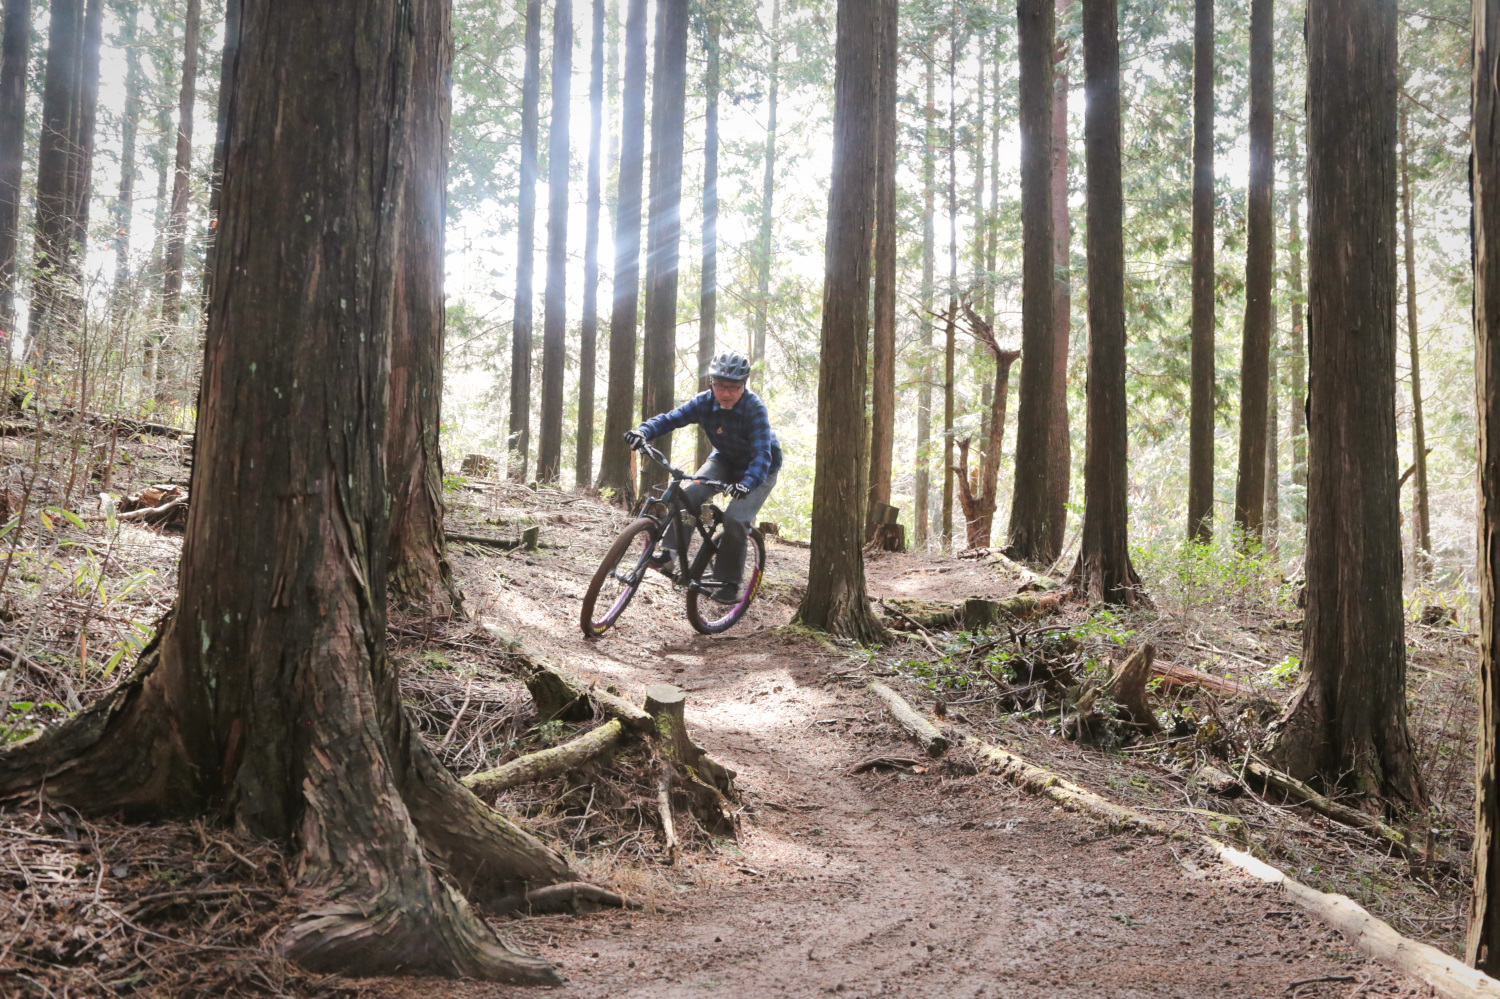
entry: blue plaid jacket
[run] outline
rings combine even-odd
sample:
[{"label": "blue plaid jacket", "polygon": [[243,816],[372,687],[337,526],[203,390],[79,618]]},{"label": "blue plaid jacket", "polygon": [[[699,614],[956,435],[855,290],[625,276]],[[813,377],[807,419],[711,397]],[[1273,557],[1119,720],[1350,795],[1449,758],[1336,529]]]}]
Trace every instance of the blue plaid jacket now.
[{"label": "blue plaid jacket", "polygon": [[713,455],[728,463],[744,484],[752,490],[761,485],[769,474],[779,471],[782,463],[782,452],[778,441],[770,426],[767,408],[762,400],[747,388],[733,409],[724,409],[718,405],[711,390],[702,392],[669,413],[658,415],[644,422],[637,430],[649,441],[690,424],[701,424],[715,448]]}]

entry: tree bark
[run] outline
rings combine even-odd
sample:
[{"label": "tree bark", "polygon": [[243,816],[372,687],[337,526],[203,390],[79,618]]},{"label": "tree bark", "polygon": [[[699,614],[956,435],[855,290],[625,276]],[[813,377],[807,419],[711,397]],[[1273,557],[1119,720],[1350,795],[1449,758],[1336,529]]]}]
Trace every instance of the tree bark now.
[{"label": "tree bark", "polygon": [[1195,0],[1194,34],[1192,242],[1192,296],[1190,366],[1189,489],[1187,512],[1187,535],[1191,540],[1211,541],[1214,497],[1215,350],[1214,175],[1214,43],[1214,0]]},{"label": "tree bark", "polygon": [[[1002,112],[1003,103],[999,96],[999,81],[997,75],[996,86],[996,96],[991,106],[990,149],[990,161],[993,166],[990,175],[990,205],[986,221],[987,243],[985,268],[992,282],[996,280],[1000,234],[1000,138],[1004,123]],[[993,63],[1000,66],[1004,50],[1004,22],[997,19],[992,54]],[[996,298],[993,285],[987,293],[984,304],[986,322],[993,330],[995,323]]]},{"label": "tree bark", "polygon": [[556,483],[561,471],[563,388],[566,360],[566,285],[568,196],[570,169],[570,111],[573,37],[572,0],[555,0],[553,15],[552,85],[548,159],[549,173],[549,201],[547,231],[547,275],[544,294],[544,330],[537,470],[539,482]]},{"label": "tree bark", "polygon": [[1128,458],[1123,218],[1121,165],[1120,72],[1116,0],[1083,0],[1082,9],[1086,100],[1085,149],[1089,352],[1088,363],[1084,511],[1080,551],[1071,575],[1070,584],[1096,601],[1132,605],[1145,599],[1128,551]]},{"label": "tree bark", "polygon": [[41,133],[39,141],[34,223],[35,235],[32,263],[35,272],[31,292],[27,354],[38,367],[45,367],[53,361],[68,299],[78,297],[75,250],[71,242],[73,198],[70,187],[77,174],[75,162],[78,154],[76,123],[81,104],[84,19],[84,0],[54,0],[50,5],[47,63],[43,87]]},{"label": "tree bark", "polygon": [[529,982],[558,981],[545,962],[510,951],[437,874],[438,868],[477,889],[569,880],[566,863],[468,794],[419,741],[401,706],[394,668],[385,655],[385,376],[401,247],[403,131],[413,57],[428,0],[294,6],[245,0],[223,192],[223,263],[238,279],[217,284],[210,310],[188,536],[181,563],[177,605],[131,680],[70,721],[0,754],[0,788],[45,785],[49,797],[85,810],[180,816],[212,812],[256,835],[291,843],[299,882],[313,906],[291,924],[280,946],[291,959],[318,972],[429,973]]},{"label": "tree bark", "polygon": [[1273,0],[1252,0],[1250,22],[1250,101],[1249,120],[1250,172],[1247,202],[1245,305],[1241,372],[1240,439],[1235,508],[1235,520],[1247,544],[1264,542],[1266,445],[1274,247],[1272,204],[1274,181],[1274,145],[1273,122],[1274,66],[1273,59],[1274,21]]},{"label": "tree bark", "polygon": [[899,3],[895,0],[881,0],[879,8],[880,40],[878,90],[877,159],[875,192],[874,304],[872,355],[871,442],[869,485],[870,514],[868,520],[873,531],[876,510],[890,503],[895,421],[896,298],[898,225],[896,203],[896,187],[898,119]]},{"label": "tree bark", "polygon": [[757,296],[751,358],[753,370],[764,367],[768,324],[770,271],[773,248],[773,207],[774,203],[777,123],[780,75],[780,0],[772,0],[770,39],[771,52],[768,73],[768,118],[764,154],[761,212],[757,248]]},{"label": "tree bark", "polygon": [[[1065,63],[1066,49],[1060,46],[1054,57],[1055,88],[1053,98],[1053,146],[1051,179],[1054,251],[1054,364],[1048,481],[1050,496],[1049,522],[1056,525],[1060,550],[1067,523],[1066,506],[1071,490],[1071,438],[1068,405],[1068,364],[1071,334],[1071,220],[1068,199],[1069,146],[1067,134],[1069,81]],[[1055,0],[1055,17],[1064,17],[1073,0]]]},{"label": "tree bark", "polygon": [[1478,558],[1481,664],[1480,717],[1478,731],[1474,841],[1471,853],[1474,875],[1466,953],[1467,962],[1491,976],[1500,974],[1500,664],[1500,627],[1496,613],[1497,586],[1500,582],[1500,201],[1500,47],[1500,0],[1477,0],[1472,7],[1473,63],[1471,97],[1471,228],[1473,243],[1473,315],[1476,343],[1475,365],[1479,463]]},{"label": "tree bark", "polygon": [[1396,171],[1396,7],[1378,0],[1313,0],[1308,13],[1308,174],[1310,198],[1310,371],[1317,388],[1310,398],[1307,579],[1301,679],[1277,730],[1276,760],[1290,775],[1385,798],[1392,807],[1420,817],[1427,803],[1406,722],[1406,674],[1395,418]]},{"label": "tree bark", "polygon": [[[1291,396],[1289,400],[1289,416],[1292,456],[1292,483],[1304,488],[1307,483],[1306,433],[1307,421],[1305,302],[1302,265],[1303,239],[1299,215],[1304,192],[1301,185],[1297,157],[1298,143],[1294,134],[1291,143],[1291,160],[1288,171],[1291,181],[1291,190],[1288,198],[1290,209],[1288,248],[1291,260]],[[1305,500],[1298,508],[1294,518],[1297,522],[1306,522],[1306,507]]]},{"label": "tree bark", "polygon": [[517,280],[512,329],[507,472],[513,481],[524,482],[527,474],[530,439],[532,341],[537,158],[539,121],[541,0],[527,0],[521,118],[520,162],[519,166]]},{"label": "tree bark", "polygon": [[950,109],[948,136],[948,171],[947,202],[950,234],[949,245],[950,266],[948,280],[949,296],[944,342],[944,428],[942,464],[943,472],[943,493],[941,517],[941,545],[946,550],[952,549],[954,492],[953,467],[955,404],[956,327],[958,307],[957,201],[956,156],[958,126],[956,92],[956,68],[959,46],[959,26],[956,20],[957,7],[955,6],[955,21],[950,28],[950,58],[949,65]]},{"label": "tree bark", "polygon": [[[701,392],[709,388],[708,369],[715,351],[717,283],[717,229],[718,199],[717,188],[719,143],[718,124],[718,104],[720,80],[719,26],[716,16],[712,16],[706,34],[707,63],[704,83],[706,95],[700,306],[700,319],[698,349],[698,387]],[[697,434],[696,460],[699,466],[706,461],[712,449],[706,434],[700,429]]]},{"label": "tree bark", "polygon": [[1265,543],[1272,548],[1277,546],[1279,531],[1279,378],[1278,371],[1279,333],[1276,304],[1273,298],[1270,320],[1271,338],[1268,357],[1268,392],[1266,422],[1265,501]]},{"label": "tree bark", "polygon": [[925,91],[923,153],[923,227],[920,334],[921,369],[918,387],[914,495],[914,549],[923,551],[928,543],[930,516],[930,441],[933,370],[931,351],[932,345],[935,263],[935,147],[934,122],[936,117],[935,96],[935,61],[933,57],[935,38],[929,35],[924,55],[924,73]]},{"label": "tree bark", "polygon": [[395,278],[392,322],[386,450],[387,487],[390,495],[388,589],[393,602],[405,611],[426,616],[461,614],[462,599],[446,555],[440,438],[445,314],[444,280],[447,158],[451,106],[449,92],[453,43],[449,4],[425,0],[415,7],[423,22],[416,25],[417,41],[412,68],[412,97],[407,114],[408,138],[402,211],[402,240]]},{"label": "tree bark", "polygon": [[166,218],[166,252],[162,268],[162,327],[157,335],[156,351],[165,350],[165,341],[175,332],[181,313],[181,292],[183,288],[183,250],[187,244],[187,200],[192,182],[192,125],[193,103],[198,95],[198,22],[202,7],[200,0],[187,0],[187,11],[183,16],[183,79],[177,101],[177,165],[172,172],[172,206]]},{"label": "tree bark", "polygon": [[884,628],[870,610],[864,577],[863,548],[866,497],[860,477],[867,440],[865,428],[865,393],[869,320],[869,290],[877,145],[875,107],[882,18],[868,16],[859,0],[839,0],[837,18],[833,162],[827,226],[819,378],[818,418],[808,587],[796,616],[802,624],[870,644],[884,637]]},{"label": "tree bark", "polygon": [[31,29],[31,0],[6,0],[4,7],[3,39],[0,43],[0,329],[3,333],[5,351],[11,350],[15,327],[14,299],[20,214],[20,196],[25,136],[27,76]]},{"label": "tree bark", "polygon": [[221,56],[220,81],[208,209],[209,227],[206,243],[202,288],[203,310],[205,314],[211,301],[218,246],[218,220],[220,211],[222,182],[224,172],[229,114],[229,99],[232,94],[232,81],[238,62],[242,0],[225,0],[224,45]]},{"label": "tree bark", "polygon": [[1055,364],[1054,270],[1055,252],[1051,174],[1053,146],[1052,115],[1054,96],[1054,3],[1050,0],[1018,0],[1017,8],[1020,66],[1021,195],[1022,199],[1022,355],[1014,487],[1007,554],[1021,563],[1051,563],[1060,555],[1060,525],[1052,523],[1052,496],[1050,484],[1051,434]]},{"label": "tree bark", "polygon": [[120,183],[111,215],[115,231],[113,239],[116,254],[115,283],[115,309],[117,318],[124,311],[125,303],[122,296],[128,293],[127,285],[130,278],[130,236],[132,224],[134,185],[137,171],[136,164],[137,137],[141,110],[141,94],[145,84],[138,41],[138,5],[131,4],[124,7],[119,39],[127,62],[125,102],[121,122]]},{"label": "tree bark", "polygon": [[636,379],[635,374],[636,344],[640,275],[642,192],[645,132],[647,0],[628,0],[625,30],[625,57],[621,119],[621,143],[614,232],[615,251],[612,283],[613,295],[610,328],[610,360],[605,432],[598,487],[613,491],[616,500],[630,507],[635,499],[635,482],[631,468],[631,453],[622,436],[635,426]]},{"label": "tree bark", "polygon": [[[649,211],[645,277],[641,415],[644,420],[675,407],[675,360],[684,138],[688,10],[687,0],[658,0],[655,32],[651,130],[652,137]],[[666,479],[666,472],[653,462],[641,465],[640,488],[642,492]],[[659,441],[658,448],[670,461],[673,443],[670,436]]]},{"label": "tree bark", "polygon": [[[71,224],[69,239],[81,259],[86,246],[92,189],[92,175],[102,43],[103,0],[88,0],[84,18],[79,84],[80,102],[74,113],[73,121],[75,153],[71,160],[72,177],[69,184],[70,210],[68,214]],[[74,304],[73,321],[81,320],[82,302],[81,296]]]},{"label": "tree bark", "polygon": [[1420,368],[1420,352],[1416,287],[1413,208],[1408,151],[1409,146],[1408,115],[1403,102],[1400,116],[1403,247],[1406,291],[1405,299],[1411,380],[1413,454],[1414,568],[1417,578],[1424,577],[1429,567],[1431,546],[1426,442]]},{"label": "tree bark", "polygon": [[590,63],[590,118],[584,258],[583,310],[580,331],[578,415],[575,457],[575,488],[582,490],[593,482],[593,463],[597,348],[599,264],[598,242],[601,208],[601,157],[605,36],[605,14],[603,0],[592,0],[592,45]]},{"label": "tree bark", "polygon": [[987,419],[983,422],[985,442],[979,470],[980,492],[976,495],[969,484],[968,459],[968,441],[960,441],[960,463],[957,472],[961,505],[965,515],[966,547],[972,549],[989,547],[993,526],[993,517],[998,505],[998,474],[1003,443],[1010,368],[1020,356],[1019,352],[1002,350],[995,337],[992,325],[982,320],[966,303],[965,310],[971,333],[989,355],[995,367],[993,384],[989,393]]}]

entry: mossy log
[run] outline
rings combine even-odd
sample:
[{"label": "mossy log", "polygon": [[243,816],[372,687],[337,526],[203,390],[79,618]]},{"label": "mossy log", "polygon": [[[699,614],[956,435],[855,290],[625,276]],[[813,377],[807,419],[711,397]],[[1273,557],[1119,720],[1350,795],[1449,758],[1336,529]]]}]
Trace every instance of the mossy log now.
[{"label": "mossy log", "polygon": [[884,705],[898,722],[921,745],[928,756],[935,758],[942,757],[949,745],[949,741],[934,724],[922,715],[898,693],[882,683],[872,682],[868,688]]},{"label": "mossy log", "polygon": [[619,719],[626,728],[642,733],[654,732],[655,726],[650,714],[626,699],[596,686],[587,685],[554,666],[529,655],[519,655],[527,670],[525,682],[535,701],[539,716],[546,720],[586,721],[593,717],[596,709],[602,716]]},{"label": "mossy log", "polygon": [[624,729],[619,719],[612,719],[604,724],[567,743],[520,757],[495,768],[463,778],[462,783],[482,799],[491,801],[502,792],[516,786],[546,780],[578,769],[588,763],[611,752],[620,742]]},{"label": "mossy log", "polygon": [[1405,858],[1420,858],[1420,853],[1410,845],[1404,832],[1383,822],[1377,817],[1338,803],[1319,794],[1306,784],[1259,761],[1251,759],[1245,767],[1245,775],[1262,794],[1277,792],[1293,803],[1306,806],[1315,812],[1343,825],[1357,829],[1369,835],[1382,845]]}]

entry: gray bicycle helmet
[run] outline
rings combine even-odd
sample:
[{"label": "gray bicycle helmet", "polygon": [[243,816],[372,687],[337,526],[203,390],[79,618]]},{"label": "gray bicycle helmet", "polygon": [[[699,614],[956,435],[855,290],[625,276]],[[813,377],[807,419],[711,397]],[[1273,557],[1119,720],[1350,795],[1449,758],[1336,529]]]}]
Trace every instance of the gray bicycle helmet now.
[{"label": "gray bicycle helmet", "polygon": [[738,381],[747,381],[751,368],[749,359],[744,355],[736,351],[724,351],[714,357],[709,367],[708,374],[710,378]]}]

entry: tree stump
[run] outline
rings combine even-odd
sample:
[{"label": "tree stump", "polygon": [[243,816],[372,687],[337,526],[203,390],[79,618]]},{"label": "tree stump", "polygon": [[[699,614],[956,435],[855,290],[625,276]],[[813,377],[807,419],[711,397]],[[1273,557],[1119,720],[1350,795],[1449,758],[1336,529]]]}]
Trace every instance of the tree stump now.
[{"label": "tree stump", "polygon": [[465,454],[460,469],[462,475],[469,477],[485,479],[494,477],[496,470],[496,461],[493,457],[477,453]]},{"label": "tree stump", "polygon": [[659,750],[675,774],[675,787],[684,794],[692,811],[711,833],[734,834],[732,801],[738,798],[733,783],[736,773],[713,758],[691,740],[684,723],[685,694],[680,688],[670,684],[657,684],[647,688],[645,708],[654,721]]},{"label": "tree stump", "polygon": [[570,684],[560,675],[550,669],[539,669],[526,678],[525,683],[535,703],[538,715],[543,721],[587,721],[593,717],[593,708],[584,692]]},{"label": "tree stump", "polygon": [[1142,727],[1150,734],[1158,734],[1162,729],[1151,708],[1145,687],[1152,675],[1152,668],[1155,652],[1154,645],[1146,642],[1130,656],[1111,679],[1108,686],[1112,697],[1124,708],[1134,722]]}]

